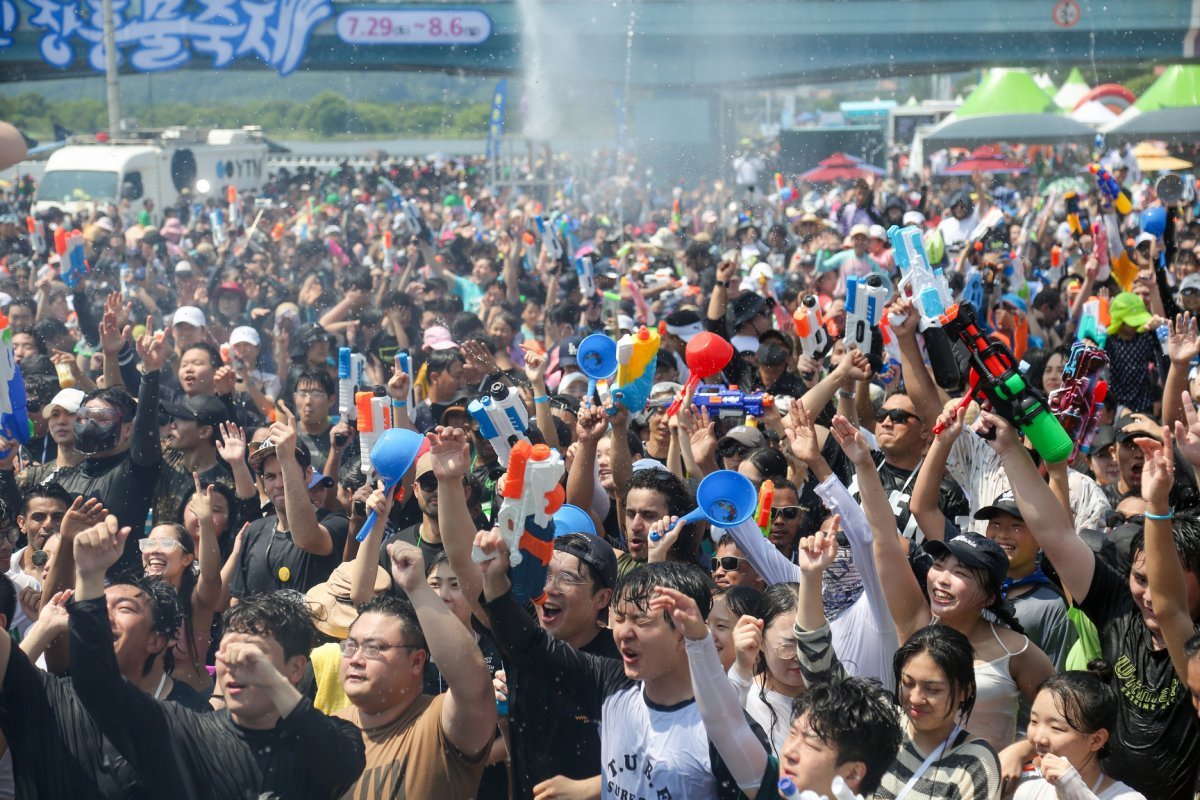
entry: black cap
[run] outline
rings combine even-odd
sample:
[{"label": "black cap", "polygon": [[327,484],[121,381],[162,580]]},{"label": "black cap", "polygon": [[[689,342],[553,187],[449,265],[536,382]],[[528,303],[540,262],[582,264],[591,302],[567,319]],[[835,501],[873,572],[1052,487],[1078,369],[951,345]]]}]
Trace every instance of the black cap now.
[{"label": "black cap", "polygon": [[736,329],[764,311],[767,306],[763,297],[751,292],[744,292],[732,301],[729,306],[729,312],[733,328]]},{"label": "black cap", "polygon": [[225,403],[217,397],[212,395],[198,395],[186,398],[182,403],[162,402],[162,407],[166,414],[174,418],[195,421],[205,425],[217,425],[229,421],[230,415]]},{"label": "black cap", "polygon": [[576,556],[581,561],[587,565],[599,583],[605,588],[614,588],[617,577],[617,558],[611,545],[597,536],[581,533],[568,533],[554,539],[554,550]]},{"label": "black cap", "polygon": [[787,362],[788,353],[784,347],[776,342],[769,341],[761,343],[757,353],[757,358],[759,365],[768,367],[781,365]]},{"label": "black cap", "polygon": [[1014,493],[1010,489],[998,496],[991,505],[980,509],[975,513],[974,518],[978,520],[990,520],[1002,512],[1023,520],[1023,516],[1015,500]]},{"label": "black cap", "polygon": [[960,533],[947,541],[927,540],[923,543],[924,550],[936,560],[947,555],[953,555],[961,562],[970,567],[985,569],[993,579],[993,588],[999,588],[1007,576],[1009,565],[1009,560],[1004,550],[996,543],[982,536],[971,533]]},{"label": "black cap", "polygon": [[1097,453],[1115,444],[1116,440],[1114,426],[1103,426],[1098,428],[1086,452],[1090,455]]},{"label": "black cap", "polygon": [[675,327],[680,327],[692,325],[701,322],[698,312],[692,309],[681,309],[673,312],[665,317],[665,321],[667,325]]},{"label": "black cap", "polygon": [[582,337],[572,337],[563,341],[559,346],[559,365],[573,364],[577,364],[578,345],[582,342]]},{"label": "black cap", "polygon": [[[1141,437],[1149,438],[1161,442],[1161,436],[1145,430],[1139,423],[1143,422],[1133,415],[1126,415],[1116,420],[1112,429],[1114,438],[1118,443]],[[1130,430],[1132,426],[1137,426],[1137,428]]]}]

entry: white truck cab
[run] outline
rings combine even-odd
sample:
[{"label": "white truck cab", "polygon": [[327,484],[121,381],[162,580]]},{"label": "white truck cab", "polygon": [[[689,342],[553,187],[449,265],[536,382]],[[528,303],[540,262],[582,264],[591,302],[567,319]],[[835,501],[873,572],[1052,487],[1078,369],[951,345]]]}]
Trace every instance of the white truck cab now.
[{"label": "white truck cab", "polygon": [[193,203],[212,198],[223,204],[227,186],[237,187],[239,194],[259,189],[266,178],[267,145],[260,127],[250,126],[240,129],[201,130],[182,128],[126,132],[117,140],[76,139],[50,155],[35,197],[34,212],[40,214],[55,207],[75,216],[126,198],[137,212],[147,199],[153,201],[152,217],[160,221],[162,209],[175,205],[182,193]]}]

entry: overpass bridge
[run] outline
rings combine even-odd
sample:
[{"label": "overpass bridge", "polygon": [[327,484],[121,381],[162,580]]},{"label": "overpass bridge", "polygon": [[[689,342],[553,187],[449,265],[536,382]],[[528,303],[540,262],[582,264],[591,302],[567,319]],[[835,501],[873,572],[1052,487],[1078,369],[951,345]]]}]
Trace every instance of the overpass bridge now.
[{"label": "overpass bridge", "polygon": [[[1200,26],[1200,0],[771,0],[498,0],[494,2],[380,2],[315,0],[116,0],[118,45],[123,72],[155,72],[179,69],[270,69],[286,75],[294,71],[438,71],[477,75],[521,76],[538,56],[545,70],[569,71],[566,80],[691,92],[948,71],[992,65],[1039,66],[1196,61]],[[0,0],[0,81],[15,82],[99,73],[103,66],[98,2],[86,0]]]}]

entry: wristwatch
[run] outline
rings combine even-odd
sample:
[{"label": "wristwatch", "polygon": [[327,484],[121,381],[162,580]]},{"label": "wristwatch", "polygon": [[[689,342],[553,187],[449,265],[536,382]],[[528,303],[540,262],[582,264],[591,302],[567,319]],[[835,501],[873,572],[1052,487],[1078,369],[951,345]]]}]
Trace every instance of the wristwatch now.
[{"label": "wristwatch", "polygon": [[728,288],[729,282],[725,280],[716,280],[714,285],[715,287]]}]

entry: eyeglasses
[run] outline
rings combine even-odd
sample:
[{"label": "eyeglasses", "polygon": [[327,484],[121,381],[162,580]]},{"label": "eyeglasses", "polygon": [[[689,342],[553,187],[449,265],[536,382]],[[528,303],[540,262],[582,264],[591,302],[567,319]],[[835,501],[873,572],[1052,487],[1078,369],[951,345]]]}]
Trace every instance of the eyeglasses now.
[{"label": "eyeglasses", "polygon": [[711,560],[711,570],[715,572],[718,568],[727,572],[739,570],[744,559],[738,557],[727,556],[723,557],[713,557]]},{"label": "eyeglasses", "polygon": [[1142,514],[1126,515],[1114,510],[1110,509],[1104,512],[1104,523],[1107,528],[1114,528],[1126,524],[1143,525],[1146,517]]},{"label": "eyeglasses", "polygon": [[369,641],[361,643],[353,639],[347,638],[340,643],[340,649],[343,657],[347,658],[351,657],[361,649],[363,656],[368,659],[378,659],[383,652],[394,649],[423,649],[416,645],[406,644],[384,644]]},{"label": "eyeglasses", "polygon": [[775,649],[776,655],[783,660],[798,660],[797,645],[796,640],[788,639],[784,639],[779,642]]},{"label": "eyeglasses", "polygon": [[917,415],[902,409],[887,409],[879,411],[876,417],[876,422],[882,424],[885,420],[889,420],[895,425],[906,424],[911,419],[917,418]]},{"label": "eyeglasses", "polygon": [[553,589],[563,593],[569,593],[574,587],[586,585],[590,582],[580,575],[570,572],[565,571],[546,576],[545,589]]},{"label": "eyeglasses", "polygon": [[157,538],[145,538],[138,541],[139,550],[143,553],[154,551],[159,551],[169,553],[181,548],[182,544],[176,539],[168,537],[161,537]]},{"label": "eyeglasses", "polygon": [[800,506],[781,506],[771,508],[771,518],[781,517],[787,521],[792,521],[798,519],[801,513],[804,509]]}]

